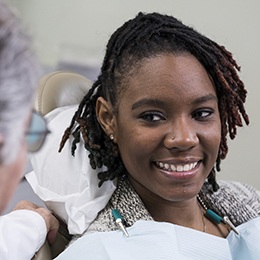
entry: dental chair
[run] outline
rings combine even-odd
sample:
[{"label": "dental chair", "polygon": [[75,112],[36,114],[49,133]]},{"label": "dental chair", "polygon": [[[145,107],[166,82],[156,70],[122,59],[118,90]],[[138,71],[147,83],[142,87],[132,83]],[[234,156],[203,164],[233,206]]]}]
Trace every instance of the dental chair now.
[{"label": "dental chair", "polygon": [[[40,112],[44,116],[57,108],[80,104],[79,103],[88,91],[91,86],[92,82],[88,79],[76,73],[68,71],[57,71],[48,74],[43,77],[39,82],[35,102],[35,109]],[[71,238],[65,225],[61,221],[60,229],[56,239],[53,245],[49,245],[46,240],[44,244],[35,255],[32,260],[47,260],[55,258],[58,254],[64,250],[66,246],[69,242]]]},{"label": "dental chair", "polygon": [[71,105],[75,105],[80,103],[80,102],[91,86],[92,82],[85,77],[79,74],[73,72],[67,71],[55,71],[57,72],[52,72],[44,76],[39,82],[39,83],[35,100],[35,109],[43,115],[45,115],[56,108]]}]

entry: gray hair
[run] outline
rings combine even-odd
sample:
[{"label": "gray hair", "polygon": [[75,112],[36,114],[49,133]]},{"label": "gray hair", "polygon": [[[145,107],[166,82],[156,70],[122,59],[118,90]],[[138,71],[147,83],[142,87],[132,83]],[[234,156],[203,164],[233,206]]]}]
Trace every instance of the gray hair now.
[{"label": "gray hair", "polygon": [[30,39],[22,32],[21,23],[17,17],[17,15],[4,0],[0,0],[0,133],[3,137],[3,143],[0,147],[0,164],[6,164],[11,162],[15,159],[20,148],[21,142],[24,137],[26,129],[25,124],[31,110],[36,86],[36,82],[40,74],[39,66],[35,58],[30,49]]}]

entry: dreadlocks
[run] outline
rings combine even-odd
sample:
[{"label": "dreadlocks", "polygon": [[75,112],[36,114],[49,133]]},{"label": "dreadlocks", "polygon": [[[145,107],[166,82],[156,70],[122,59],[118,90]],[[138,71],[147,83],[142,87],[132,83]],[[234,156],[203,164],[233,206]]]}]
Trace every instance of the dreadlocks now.
[{"label": "dreadlocks", "polygon": [[[107,45],[106,53],[99,76],[86,96],[84,97],[63,136],[59,151],[61,151],[67,139],[72,135],[74,139],[72,147],[72,154],[74,155],[76,149],[76,145],[82,136],[85,147],[90,153],[89,157],[91,165],[94,169],[98,167],[106,166],[107,170],[98,174],[99,182],[100,187],[104,181],[113,179],[125,172],[124,166],[121,160],[117,146],[108,137],[101,128],[97,120],[95,110],[96,98],[101,97],[110,101],[116,114],[117,108],[118,96],[123,91],[125,86],[124,82],[134,69],[138,68],[142,61],[162,53],[172,53],[176,54],[185,53],[189,53],[195,56],[204,67],[212,79],[218,96],[219,108],[222,128],[220,145],[218,157],[216,163],[216,170],[220,172],[220,161],[226,157],[228,151],[227,138],[228,132],[231,139],[235,138],[237,131],[237,127],[242,126],[242,119],[249,125],[249,120],[244,107],[246,96],[246,91],[243,83],[239,78],[237,73],[240,69],[236,62],[232,57],[232,54],[223,47],[194,30],[173,17],[156,13],[147,14],[139,13],[135,18],[127,22],[112,35]],[[214,166],[208,177],[208,182],[212,185],[213,191],[217,191],[218,187],[215,176],[215,168]]]}]

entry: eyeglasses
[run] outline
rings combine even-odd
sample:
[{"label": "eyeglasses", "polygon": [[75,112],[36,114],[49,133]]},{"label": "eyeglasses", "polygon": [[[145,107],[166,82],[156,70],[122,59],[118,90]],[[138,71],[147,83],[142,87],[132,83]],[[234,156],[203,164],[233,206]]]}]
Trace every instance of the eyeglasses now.
[{"label": "eyeglasses", "polygon": [[47,127],[47,122],[38,112],[34,111],[33,110],[30,123],[27,133],[26,131],[26,136],[27,148],[29,152],[37,152],[42,146],[46,138],[46,137],[50,132]]}]

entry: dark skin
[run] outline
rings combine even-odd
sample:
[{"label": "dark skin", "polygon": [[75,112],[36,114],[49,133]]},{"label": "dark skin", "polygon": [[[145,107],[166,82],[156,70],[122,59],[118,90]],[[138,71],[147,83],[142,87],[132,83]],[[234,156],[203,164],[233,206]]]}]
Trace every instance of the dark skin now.
[{"label": "dark skin", "polygon": [[221,137],[221,125],[218,107],[218,101],[214,86],[205,69],[194,56],[185,53],[176,55],[172,54],[163,54],[144,60],[132,75],[125,79],[127,86],[118,99],[116,112],[109,102],[102,98],[98,99],[96,109],[99,122],[107,135],[114,134],[114,141],[118,146],[121,157],[127,170],[128,179],[143,201],[147,209],[155,220],[168,222],[202,231],[204,227],[204,220],[206,225],[206,232],[221,237],[227,237],[228,231],[224,226],[216,225],[202,217],[202,211],[196,197],[205,181],[215,162],[218,154]]}]

